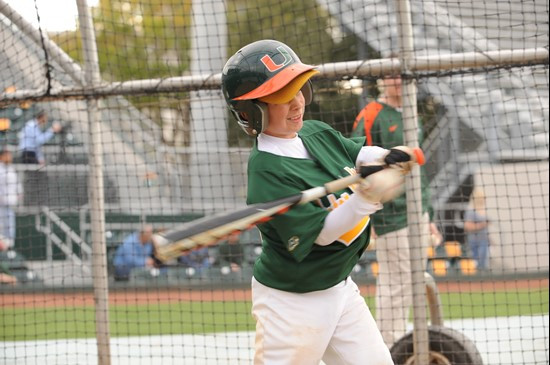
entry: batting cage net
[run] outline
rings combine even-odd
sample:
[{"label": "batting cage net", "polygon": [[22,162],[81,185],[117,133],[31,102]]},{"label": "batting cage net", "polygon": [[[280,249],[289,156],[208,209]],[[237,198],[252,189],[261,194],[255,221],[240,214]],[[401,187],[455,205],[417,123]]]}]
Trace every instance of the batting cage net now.
[{"label": "batting cage net", "polygon": [[406,195],[389,202],[372,217],[372,241],[351,272],[389,347],[396,364],[435,364],[543,365],[549,362],[549,195],[549,23],[548,0],[482,1],[268,0],[87,0],[0,0],[0,268],[0,364],[253,364],[256,324],[251,313],[251,281],[255,262],[265,250],[256,225],[209,245],[201,245],[163,262],[154,259],[156,236],[182,226],[199,228],[198,222],[246,207],[248,158],[256,140],[239,127],[221,91],[222,69],[229,58],[242,47],[257,40],[274,39],[291,47],[305,64],[314,65],[320,73],[312,77],[313,101],[306,107],[304,120],[319,120],[357,142],[389,148],[400,145],[421,146],[427,163],[407,176]]}]

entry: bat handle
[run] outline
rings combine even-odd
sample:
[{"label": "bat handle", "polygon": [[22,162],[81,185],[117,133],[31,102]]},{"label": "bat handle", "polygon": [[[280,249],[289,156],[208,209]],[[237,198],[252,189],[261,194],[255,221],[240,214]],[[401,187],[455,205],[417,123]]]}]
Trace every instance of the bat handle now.
[{"label": "bat handle", "polygon": [[324,184],[324,193],[323,195],[344,189],[351,185],[358,183],[362,179],[372,174],[382,170],[387,166],[384,164],[370,164],[368,165],[360,166],[359,170],[359,174],[352,175]]},{"label": "bat handle", "polygon": [[360,174],[355,174],[338,179],[327,183],[322,186],[317,187],[301,192],[300,200],[294,204],[304,204],[315,200],[321,198],[326,195],[346,188],[351,185],[358,183],[362,178]]},{"label": "bat handle", "polygon": [[362,178],[363,177],[359,174],[355,174],[357,175],[351,175],[325,184],[324,187],[325,194],[324,195],[344,189],[351,185],[352,185],[359,182]]}]

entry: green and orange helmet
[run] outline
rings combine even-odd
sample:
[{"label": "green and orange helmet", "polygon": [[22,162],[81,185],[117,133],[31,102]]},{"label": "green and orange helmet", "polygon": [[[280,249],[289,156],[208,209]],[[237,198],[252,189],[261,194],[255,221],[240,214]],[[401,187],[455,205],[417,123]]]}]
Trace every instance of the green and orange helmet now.
[{"label": "green and orange helmet", "polygon": [[318,72],[314,66],[303,64],[293,50],[284,43],[274,40],[260,40],[247,45],[235,53],[225,64],[222,74],[222,89],[227,105],[239,124],[248,135],[256,136],[267,128],[268,122],[267,103],[276,104],[288,103],[301,90],[308,105],[312,100],[313,92],[310,78]]}]

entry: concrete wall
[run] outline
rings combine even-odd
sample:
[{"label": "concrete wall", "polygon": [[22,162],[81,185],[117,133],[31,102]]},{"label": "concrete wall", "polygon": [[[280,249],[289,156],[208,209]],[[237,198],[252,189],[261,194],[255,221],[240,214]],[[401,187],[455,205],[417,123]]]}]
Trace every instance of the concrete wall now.
[{"label": "concrete wall", "polygon": [[479,169],[475,176],[475,185],[483,187],[487,198],[487,206],[488,214],[493,222],[490,227],[491,245],[491,265],[493,269],[519,272],[549,270],[549,164],[547,160],[540,162],[526,162],[484,166]]}]

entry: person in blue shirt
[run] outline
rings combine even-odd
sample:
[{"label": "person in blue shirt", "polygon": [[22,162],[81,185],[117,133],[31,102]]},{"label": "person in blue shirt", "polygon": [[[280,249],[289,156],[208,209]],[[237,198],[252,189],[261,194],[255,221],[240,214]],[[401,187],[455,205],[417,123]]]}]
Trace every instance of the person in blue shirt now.
[{"label": "person in blue shirt", "polygon": [[202,271],[210,267],[211,265],[209,254],[208,247],[203,247],[198,249],[185,252],[183,255],[178,258],[178,262],[185,267],[194,269],[194,272],[198,274],[202,273]]},{"label": "person in blue shirt", "polygon": [[124,239],[122,244],[116,250],[113,261],[115,280],[128,280],[132,269],[137,268],[153,268],[157,266],[153,257],[154,250],[153,233],[153,227],[150,225],[145,225],[139,232],[135,232],[129,235]]},{"label": "person in blue shirt", "polygon": [[489,231],[489,227],[490,221],[487,214],[485,194],[481,188],[475,188],[472,193],[471,200],[471,208],[465,211],[464,216],[464,229],[468,246],[477,265],[477,271],[484,271],[489,269],[489,248],[490,244]]},{"label": "person in blue shirt", "polygon": [[19,144],[19,149],[21,152],[21,163],[45,165],[45,159],[42,150],[42,145],[51,139],[54,135],[62,130],[62,127],[60,123],[54,122],[51,127],[44,130],[44,126],[47,124],[48,116],[44,110],[40,110],[35,114],[35,118],[27,121],[21,133]]}]

